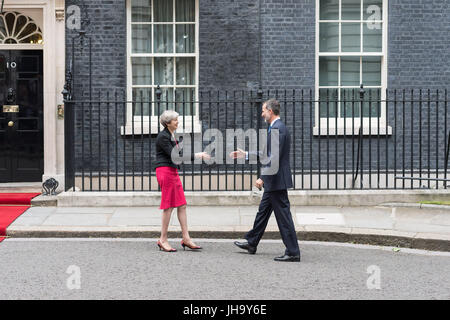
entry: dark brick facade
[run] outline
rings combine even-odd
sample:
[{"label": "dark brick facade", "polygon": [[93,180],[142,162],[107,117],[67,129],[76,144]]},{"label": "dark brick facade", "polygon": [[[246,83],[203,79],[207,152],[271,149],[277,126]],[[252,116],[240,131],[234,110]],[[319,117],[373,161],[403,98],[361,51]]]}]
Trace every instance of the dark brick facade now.
[{"label": "dark brick facade", "polygon": [[[199,90],[246,90],[258,88],[260,81],[264,90],[305,89],[304,96],[308,96],[310,89],[314,91],[315,79],[315,0],[261,0],[261,2],[248,0],[200,0],[199,25],[200,63]],[[445,0],[425,1],[389,0],[388,84],[389,89],[418,88],[429,88],[433,89],[450,87],[450,4]],[[124,0],[93,0],[85,2],[90,22],[86,34],[92,37],[92,79],[95,98],[98,90],[118,91],[119,96],[123,95],[126,85],[126,8]],[[371,140],[372,154],[376,155],[379,147],[382,153],[382,167],[386,166],[385,155],[387,150],[389,167],[398,160],[393,157],[394,148],[402,148],[402,136],[411,137],[411,128],[418,120],[419,105],[414,105],[412,116],[408,103],[404,131],[399,118],[393,135],[388,138],[389,144],[387,149],[382,139],[379,145]],[[305,157],[309,157],[309,144],[302,145],[300,129],[305,137],[311,135],[309,106],[297,104],[296,109],[304,110],[302,123],[300,111],[293,117],[290,110],[283,114],[292,133],[296,130],[294,139],[298,153],[303,146]],[[79,116],[77,120],[77,131],[79,136],[83,125],[85,148],[92,143],[94,151],[100,146],[106,149],[107,105],[103,103],[100,115],[94,115],[92,125],[94,137],[101,131],[101,140],[89,141],[90,125]],[[75,97],[88,96],[87,86],[89,77],[87,45],[81,54],[78,49],[76,54]],[[117,127],[110,137],[118,140],[119,153],[126,149],[126,158],[119,158],[119,167],[132,165],[132,139],[121,136]],[[334,167],[337,157],[343,159],[344,140],[339,136],[337,143],[322,141],[320,150],[330,153],[329,163]],[[67,29],[66,43],[68,62],[72,55],[71,47],[72,39],[76,32]],[[346,139],[346,156],[348,165],[352,164],[352,152]],[[388,110],[390,126],[394,123],[394,104]],[[405,156],[408,160],[418,147],[414,141],[412,153],[408,145]],[[433,122],[429,136],[426,130],[421,134],[424,138],[436,136]],[[110,106],[110,125],[114,127],[114,109]],[[149,145],[147,141],[141,145],[145,154],[149,153]],[[301,156],[295,159],[297,171],[301,166]],[[313,139],[313,148],[318,149],[319,137]],[[117,122],[123,124],[123,112],[119,112]],[[68,0],[65,5],[79,4],[79,0]],[[436,119],[437,108],[432,108],[431,119]],[[312,163],[317,167],[317,153],[313,153]],[[202,128],[208,128],[208,119],[205,115]],[[139,159],[141,147],[135,149],[135,158]],[[368,143],[364,143],[364,154],[369,155]],[[84,164],[99,162],[94,156],[93,161],[85,159]],[[322,158],[321,167],[326,169],[327,161]],[[224,123],[225,114],[221,112],[218,118]],[[439,144],[444,142],[444,133],[440,133]],[[436,151],[431,150],[433,164],[436,157]],[[77,157],[77,167],[83,167],[82,161]],[[108,161],[101,159],[101,166],[105,167]],[[440,105],[439,113],[444,112],[444,106]],[[439,150],[440,163],[442,167],[442,154]],[[113,158],[109,163],[113,168],[115,164]],[[89,118],[89,111],[85,109],[85,116]],[[340,159],[337,167],[343,169]],[[212,116],[213,124],[218,117]],[[77,155],[81,144],[77,144]],[[414,165],[420,160],[413,159]],[[302,92],[297,91],[298,98]]]},{"label": "dark brick facade", "polygon": [[[126,87],[126,75],[127,71],[126,64],[126,10],[125,1],[121,0],[101,1],[88,1],[66,0],[66,9],[72,5],[77,5],[84,4],[85,6],[81,8],[81,17],[84,18],[86,12],[89,19],[89,23],[85,28],[87,31],[86,35],[92,39],[92,83],[93,91],[117,89],[123,91]],[[82,47],[77,37],[75,41],[76,52],[75,57],[75,92],[87,94],[87,86],[89,79],[89,59],[88,40],[85,40]],[[72,39],[78,35],[78,30],[70,30],[66,28],[66,48],[67,64],[72,60]]]},{"label": "dark brick facade", "polygon": [[315,0],[289,1],[263,0],[261,14],[262,24],[262,57],[263,85],[265,88],[284,89],[314,88],[315,80]]},{"label": "dark brick facade", "polygon": [[199,34],[200,60],[199,83],[201,90],[239,90],[256,87],[259,80],[259,9],[257,1],[247,0],[240,1],[218,0],[200,1],[199,14]]},{"label": "dark brick facade", "polygon": [[389,7],[388,72],[388,87],[393,88],[403,87],[410,88],[448,88],[450,81],[450,2],[446,0],[437,0],[433,1],[419,0],[410,1],[404,0],[389,0]]},{"label": "dark brick facade", "polygon": [[[257,88],[262,71],[262,87],[267,88],[285,88],[289,89],[314,88],[315,80],[315,0],[262,0],[261,4],[256,1],[200,0],[200,31],[199,35],[200,55],[200,80],[199,87],[203,90],[237,90]],[[450,4],[447,0],[425,1],[390,0],[388,19],[388,88],[419,87],[426,88],[435,87],[444,88],[450,81],[450,38]],[[125,0],[101,1],[85,1],[90,21],[87,34],[93,36],[94,88],[111,88],[124,89],[126,85],[126,21]],[[67,29],[67,54],[70,58],[70,39],[76,32]],[[81,3],[77,0],[67,0],[66,6]],[[259,27],[261,23],[261,67],[259,62],[260,58],[260,44]],[[86,55],[81,65],[86,65]]]}]

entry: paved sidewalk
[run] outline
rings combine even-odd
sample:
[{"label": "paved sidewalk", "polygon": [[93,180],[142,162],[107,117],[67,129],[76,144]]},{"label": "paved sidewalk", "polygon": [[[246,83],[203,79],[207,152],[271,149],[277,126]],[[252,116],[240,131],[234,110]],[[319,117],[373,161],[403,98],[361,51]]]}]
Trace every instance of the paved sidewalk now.
[{"label": "paved sidewalk", "polygon": [[[303,206],[292,206],[291,210],[300,241],[301,240],[351,242],[445,251],[450,251],[450,206],[407,204],[386,204],[382,206],[368,207]],[[17,237],[158,237],[161,223],[161,209],[153,207],[32,207],[13,223],[7,230],[8,236]],[[192,237],[199,238],[241,238],[252,226],[257,209],[256,205],[242,206],[188,206],[188,222]],[[279,238],[278,227],[273,213],[266,230],[265,238]],[[171,236],[179,236],[180,229],[175,211],[172,215],[169,231]]]}]

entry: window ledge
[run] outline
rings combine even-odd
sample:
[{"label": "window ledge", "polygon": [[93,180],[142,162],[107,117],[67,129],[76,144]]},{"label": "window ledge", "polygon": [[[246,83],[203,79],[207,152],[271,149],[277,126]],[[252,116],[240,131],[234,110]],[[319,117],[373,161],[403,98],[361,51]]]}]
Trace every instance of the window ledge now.
[{"label": "window ledge", "polygon": [[[135,121],[133,130],[133,122],[127,122],[125,126],[121,126],[121,135],[124,136],[148,135],[151,127],[151,134],[157,134],[165,128],[156,121],[152,120],[150,124],[148,121],[140,122],[142,121]],[[201,121],[195,120],[194,119],[192,128],[192,121],[186,121],[184,129],[183,126],[182,121],[179,122],[179,126],[175,133],[201,133],[202,131]],[[159,132],[158,129],[158,124],[159,126]]]},{"label": "window ledge", "polygon": [[[360,126],[350,127],[346,127],[344,133],[344,127],[338,126],[336,134],[336,127],[331,127],[321,126],[319,134],[319,127],[315,126],[313,128],[313,136],[334,136],[339,135],[337,136],[352,135],[356,136],[360,134],[359,133]],[[381,136],[392,135],[392,126],[382,126],[378,127],[373,125],[371,128],[364,126],[363,129],[363,135],[368,136],[368,135]]]}]

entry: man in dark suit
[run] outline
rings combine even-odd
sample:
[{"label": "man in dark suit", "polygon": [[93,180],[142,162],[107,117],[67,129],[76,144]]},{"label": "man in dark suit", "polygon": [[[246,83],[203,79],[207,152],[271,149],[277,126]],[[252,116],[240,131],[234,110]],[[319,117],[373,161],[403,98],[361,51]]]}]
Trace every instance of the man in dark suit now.
[{"label": "man in dark suit", "polygon": [[[262,116],[269,125],[266,148],[266,152],[258,152],[257,155],[260,161],[265,158],[265,164],[261,171],[261,177],[255,182],[255,186],[260,189],[264,186],[264,191],[254,223],[253,229],[248,232],[245,236],[246,242],[234,242],[237,246],[248,251],[250,254],[254,254],[263,235],[272,212],[274,211],[283,242],[286,247],[284,255],[275,258],[274,261],[300,261],[300,251],[293,221],[290,209],[290,203],[288,197],[287,189],[292,188],[292,179],[289,160],[290,148],[290,135],[285,125],[280,118],[280,104],[274,98],[265,102],[262,107]],[[249,158],[249,153],[239,149],[230,154],[230,158]]]}]

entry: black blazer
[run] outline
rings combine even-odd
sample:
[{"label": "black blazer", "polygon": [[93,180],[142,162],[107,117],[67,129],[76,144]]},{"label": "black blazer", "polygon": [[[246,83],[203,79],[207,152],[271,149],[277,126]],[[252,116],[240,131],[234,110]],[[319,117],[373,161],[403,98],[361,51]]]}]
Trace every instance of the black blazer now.
[{"label": "black blazer", "polygon": [[[269,164],[263,166],[261,172],[261,178],[264,183],[264,191],[269,192],[274,191],[285,190],[293,187],[292,180],[292,176],[290,166],[290,149],[291,139],[289,131],[280,118],[273,125],[271,129],[271,133],[268,134],[266,147],[268,156]],[[272,154],[271,149],[273,145],[271,140],[274,132],[274,128],[278,130],[279,142],[278,148],[279,152],[277,153],[275,149]],[[273,157],[278,157],[278,169],[275,174],[269,170],[270,174],[264,174],[265,170],[267,172],[266,168],[274,164]]]},{"label": "black blazer", "polygon": [[[172,154],[173,148],[177,148],[177,142],[179,150],[178,153],[182,157],[182,144],[178,141],[173,140],[170,132],[167,127],[159,133],[156,139],[156,157],[155,168],[162,167],[171,167],[179,169],[180,167],[172,161]],[[195,160],[195,156],[193,153],[191,156],[191,161]]]},{"label": "black blazer", "polygon": [[171,167],[179,169],[179,166],[173,162],[171,157],[174,146],[176,149],[176,142],[172,138],[172,136],[168,128],[166,128],[158,134],[156,141],[156,159],[155,168],[162,167]]}]

